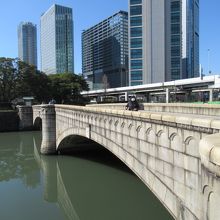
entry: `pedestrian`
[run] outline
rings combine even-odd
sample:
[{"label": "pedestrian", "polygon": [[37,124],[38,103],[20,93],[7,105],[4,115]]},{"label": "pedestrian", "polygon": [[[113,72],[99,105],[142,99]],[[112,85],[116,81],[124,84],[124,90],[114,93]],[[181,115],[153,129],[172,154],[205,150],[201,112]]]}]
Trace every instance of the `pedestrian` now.
[{"label": "pedestrian", "polygon": [[133,111],[138,111],[139,109],[139,105],[137,101],[135,96],[131,96],[133,97],[130,97],[128,102],[126,106],[126,110]]},{"label": "pedestrian", "polygon": [[49,104],[56,104],[56,103],[55,99],[52,98],[49,102]]}]

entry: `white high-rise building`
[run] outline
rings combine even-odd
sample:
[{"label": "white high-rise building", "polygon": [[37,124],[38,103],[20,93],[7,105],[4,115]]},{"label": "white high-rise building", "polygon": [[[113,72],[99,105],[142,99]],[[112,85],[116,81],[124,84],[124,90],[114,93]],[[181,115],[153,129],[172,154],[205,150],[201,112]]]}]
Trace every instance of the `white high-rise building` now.
[{"label": "white high-rise building", "polygon": [[47,74],[64,73],[74,73],[74,63],[73,40],[73,26],[72,9],[70,8],[54,4],[41,16],[40,31],[41,60],[41,70]]},{"label": "white high-rise building", "polygon": [[30,22],[21,22],[18,27],[18,58],[23,61],[27,63],[32,65],[37,66],[37,30],[36,25]]},{"label": "white high-rise building", "polygon": [[129,52],[129,85],[136,85],[174,80],[199,76],[199,0],[129,0]]}]

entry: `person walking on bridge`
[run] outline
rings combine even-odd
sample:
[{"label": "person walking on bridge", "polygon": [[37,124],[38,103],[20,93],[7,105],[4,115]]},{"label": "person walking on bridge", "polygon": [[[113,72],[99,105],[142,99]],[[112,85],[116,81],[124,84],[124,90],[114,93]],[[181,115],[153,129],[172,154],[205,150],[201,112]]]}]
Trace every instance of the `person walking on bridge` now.
[{"label": "person walking on bridge", "polygon": [[133,97],[130,97],[128,102],[126,106],[126,110],[133,111],[138,111],[139,109],[139,105],[137,101],[135,96],[131,96]]}]

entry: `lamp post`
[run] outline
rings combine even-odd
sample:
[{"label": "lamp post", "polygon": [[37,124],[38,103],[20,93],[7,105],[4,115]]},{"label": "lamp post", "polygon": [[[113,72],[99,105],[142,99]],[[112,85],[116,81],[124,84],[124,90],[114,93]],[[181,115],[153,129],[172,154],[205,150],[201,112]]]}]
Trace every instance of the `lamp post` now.
[{"label": "lamp post", "polygon": [[208,49],[208,73],[211,74],[210,65],[210,49]]}]

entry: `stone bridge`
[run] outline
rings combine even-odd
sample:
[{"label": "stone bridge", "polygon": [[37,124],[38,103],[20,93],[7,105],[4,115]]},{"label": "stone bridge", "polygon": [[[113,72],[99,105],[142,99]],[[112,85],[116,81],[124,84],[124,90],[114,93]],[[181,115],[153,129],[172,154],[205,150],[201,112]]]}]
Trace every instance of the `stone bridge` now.
[{"label": "stone bridge", "polygon": [[33,107],[33,123],[42,118],[42,135],[41,154],[54,154],[73,144],[74,140],[80,145],[80,140],[91,140],[103,146],[111,152],[128,166],[144,183],[157,197],[175,219],[189,220],[194,219],[215,220],[220,219],[220,150],[220,116],[219,118],[220,108],[216,106],[204,105],[172,104],[149,104],[144,106],[144,111],[133,112],[123,110],[123,106],[119,105],[104,105],[83,107],[79,106],[57,105],[42,105]]}]

